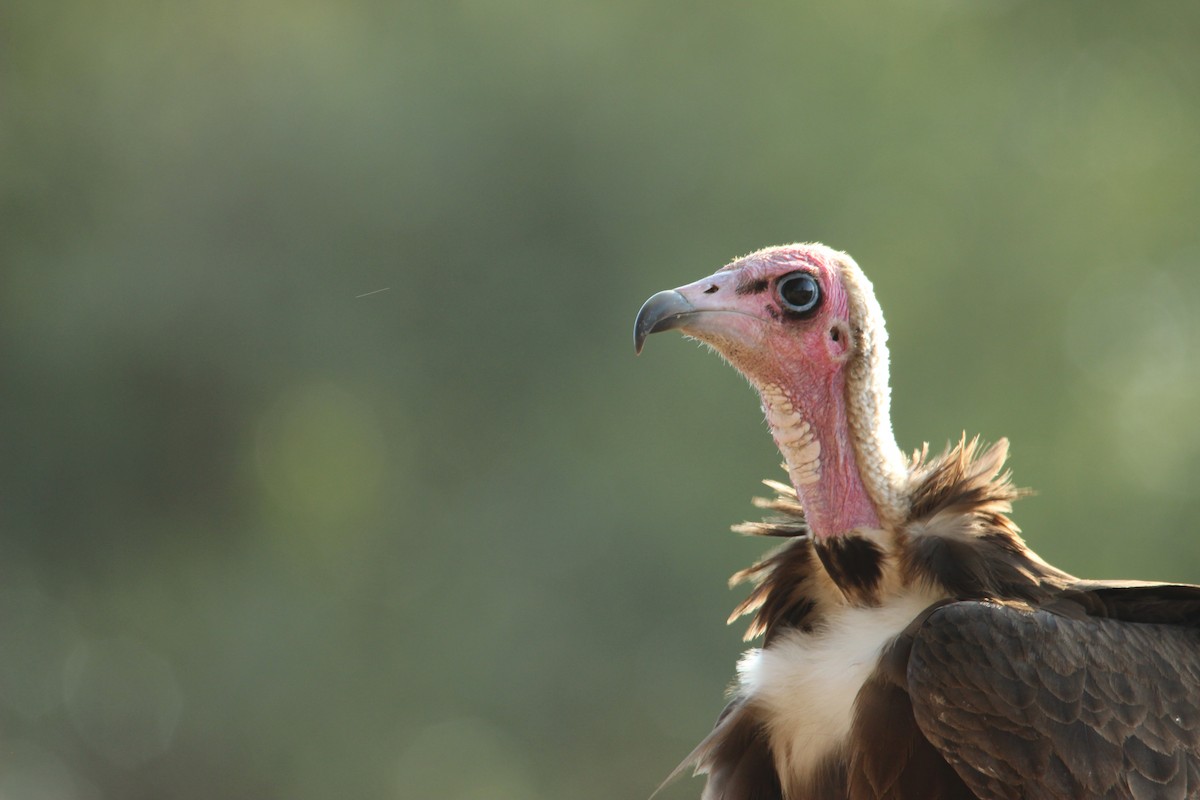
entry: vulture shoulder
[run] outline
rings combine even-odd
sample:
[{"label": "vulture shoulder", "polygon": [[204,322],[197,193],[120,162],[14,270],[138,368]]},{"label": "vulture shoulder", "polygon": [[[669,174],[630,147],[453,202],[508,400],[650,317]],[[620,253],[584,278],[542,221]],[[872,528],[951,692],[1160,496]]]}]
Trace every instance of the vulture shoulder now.
[{"label": "vulture shoulder", "polygon": [[1200,586],[1081,582],[1044,606],[983,601],[953,602],[931,610],[897,645],[908,653],[904,674],[917,726],[980,798],[1065,800],[1069,798],[1184,798],[1200,796]]}]

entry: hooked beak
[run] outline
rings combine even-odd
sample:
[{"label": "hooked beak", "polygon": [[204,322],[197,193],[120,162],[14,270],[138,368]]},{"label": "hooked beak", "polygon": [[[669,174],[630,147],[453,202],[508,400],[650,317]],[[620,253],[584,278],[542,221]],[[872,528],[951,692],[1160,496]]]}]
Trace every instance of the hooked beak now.
[{"label": "hooked beak", "polygon": [[698,313],[692,303],[676,290],[667,290],[656,293],[643,304],[636,318],[634,334],[635,353],[640,354],[647,336],[651,334],[684,326],[690,316]]},{"label": "hooked beak", "polygon": [[764,319],[759,302],[739,286],[745,275],[740,269],[722,269],[715,274],[690,284],[655,294],[643,304],[635,322],[634,337],[635,350],[640,354],[647,335],[679,328],[687,335],[720,347],[721,342],[736,342],[749,347],[762,336]]}]

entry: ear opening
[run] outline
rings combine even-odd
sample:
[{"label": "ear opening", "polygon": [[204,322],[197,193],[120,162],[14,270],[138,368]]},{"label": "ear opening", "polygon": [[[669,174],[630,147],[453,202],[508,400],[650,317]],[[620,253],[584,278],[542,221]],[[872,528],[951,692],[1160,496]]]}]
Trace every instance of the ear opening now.
[{"label": "ear opening", "polygon": [[831,357],[837,360],[844,360],[848,358],[853,349],[853,341],[848,324],[840,320],[833,323],[827,333],[826,344]]}]

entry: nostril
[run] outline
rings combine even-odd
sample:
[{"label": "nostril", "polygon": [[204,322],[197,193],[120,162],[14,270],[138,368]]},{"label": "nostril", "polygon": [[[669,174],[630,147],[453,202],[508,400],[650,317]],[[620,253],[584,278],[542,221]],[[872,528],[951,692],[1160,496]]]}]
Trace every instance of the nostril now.
[{"label": "nostril", "polygon": [[706,288],[703,292],[705,294],[711,294],[716,292],[720,289],[716,284],[710,284],[710,286]]}]

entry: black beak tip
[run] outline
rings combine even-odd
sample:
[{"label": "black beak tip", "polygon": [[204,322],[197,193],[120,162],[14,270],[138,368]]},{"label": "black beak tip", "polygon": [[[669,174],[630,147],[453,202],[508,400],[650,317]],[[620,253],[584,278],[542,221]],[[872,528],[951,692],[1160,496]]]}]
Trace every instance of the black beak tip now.
[{"label": "black beak tip", "polygon": [[634,333],[635,354],[641,353],[647,335],[679,327],[684,323],[689,313],[695,310],[691,303],[677,291],[667,290],[654,295],[643,304],[636,318]]}]

